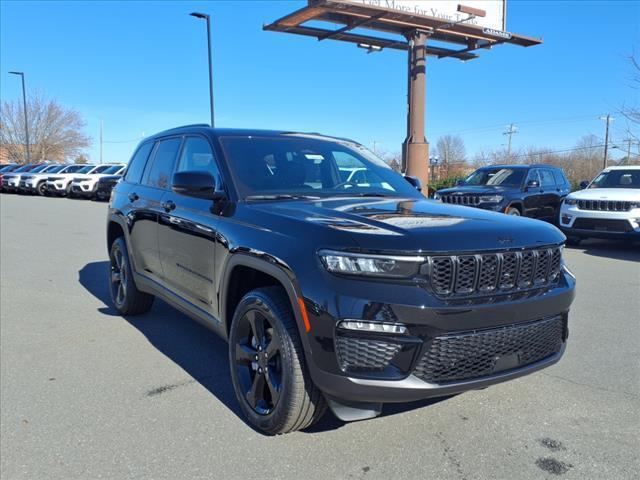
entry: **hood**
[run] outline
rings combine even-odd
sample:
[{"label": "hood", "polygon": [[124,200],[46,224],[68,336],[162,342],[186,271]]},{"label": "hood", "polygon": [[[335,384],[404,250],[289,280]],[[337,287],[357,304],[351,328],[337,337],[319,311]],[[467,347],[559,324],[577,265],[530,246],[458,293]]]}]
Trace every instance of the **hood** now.
[{"label": "hood", "polygon": [[441,195],[460,194],[472,194],[470,195],[479,194],[494,194],[504,192],[515,191],[519,191],[519,188],[515,187],[493,186],[486,186],[482,185],[478,186],[466,186],[462,185],[454,187],[438,190],[437,193]]},{"label": "hood", "polygon": [[624,188],[590,188],[574,192],[568,195],[568,198],[582,200],[605,200],[628,201],[640,201],[640,189]]},{"label": "hood", "polygon": [[[265,226],[279,232],[294,231],[296,236],[305,235],[305,223],[309,234],[315,234],[312,226],[332,229],[347,235],[364,250],[407,252],[476,252],[482,250],[489,250],[532,247],[560,243],[566,238],[559,230],[550,224],[535,220],[492,212],[474,208],[449,205],[427,199],[399,198],[356,198],[334,197],[329,199],[251,203],[247,204],[248,209],[261,211],[260,221],[271,222]],[[335,248],[337,245],[318,245],[318,248]],[[289,224],[283,222],[286,218]]]}]

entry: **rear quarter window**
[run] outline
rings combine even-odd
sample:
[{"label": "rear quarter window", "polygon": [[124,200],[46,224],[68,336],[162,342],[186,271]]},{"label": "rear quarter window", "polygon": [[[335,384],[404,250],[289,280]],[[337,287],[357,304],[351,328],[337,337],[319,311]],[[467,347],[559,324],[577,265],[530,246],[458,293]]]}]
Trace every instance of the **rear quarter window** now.
[{"label": "rear quarter window", "polygon": [[133,183],[139,183],[150,153],[153,147],[153,143],[149,142],[141,145],[130,160],[124,179],[128,182]]}]

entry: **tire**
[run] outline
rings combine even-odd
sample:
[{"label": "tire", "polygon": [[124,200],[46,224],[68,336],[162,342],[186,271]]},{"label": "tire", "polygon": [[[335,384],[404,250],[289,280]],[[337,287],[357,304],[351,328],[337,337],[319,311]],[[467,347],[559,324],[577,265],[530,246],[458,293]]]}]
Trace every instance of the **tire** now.
[{"label": "tire", "polygon": [[71,189],[71,182],[69,182],[65,190],[65,194],[68,198],[72,198],[73,196]]},{"label": "tire", "polygon": [[[323,395],[311,379],[306,367],[304,352],[288,297],[281,287],[267,287],[254,290],[245,295],[238,304],[232,322],[229,341],[229,358],[232,382],[236,396],[242,410],[250,425],[266,434],[277,435],[307,428],[320,419],[326,411],[326,402]],[[257,396],[251,393],[255,386],[258,390]]]},{"label": "tire", "polygon": [[136,315],[145,313],[149,311],[154,301],[154,296],[140,291],[136,287],[133,277],[126,243],[123,237],[118,237],[113,243],[110,250],[109,290],[112,301],[117,310],[123,315]]},{"label": "tire", "polygon": [[508,215],[521,216],[521,214],[518,208],[509,206],[507,209],[506,214]]},{"label": "tire", "polygon": [[43,181],[38,184],[36,188],[36,192],[41,196],[45,196],[47,192],[46,191],[46,182]]}]

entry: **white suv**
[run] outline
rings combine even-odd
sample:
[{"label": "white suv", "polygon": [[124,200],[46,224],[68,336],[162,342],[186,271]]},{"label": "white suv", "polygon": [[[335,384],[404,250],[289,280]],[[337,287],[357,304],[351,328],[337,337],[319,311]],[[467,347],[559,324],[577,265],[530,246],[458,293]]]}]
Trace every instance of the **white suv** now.
[{"label": "white suv", "polygon": [[87,198],[93,198],[97,187],[98,180],[105,176],[123,174],[126,165],[122,164],[112,164],[110,165],[102,165],[97,169],[86,174],[78,175],[74,177],[70,185],[70,196],[79,196]]},{"label": "white suv", "polygon": [[64,173],[62,174],[49,176],[46,183],[46,190],[48,194],[67,195],[71,192],[71,183],[76,177],[108,169],[110,165],[79,165],[80,168],[71,173]]},{"label": "white suv", "polygon": [[49,177],[54,174],[69,174],[77,171],[83,166],[74,164],[70,165],[52,165],[36,173],[29,173],[22,175],[20,182],[20,190],[26,193],[37,193],[40,195],[46,195],[47,191],[46,187],[46,183]]},{"label": "white suv", "polygon": [[600,238],[640,240],[640,166],[620,166],[605,168],[585,189],[569,194],[565,199],[561,207],[560,216],[560,227],[568,237],[567,244],[577,244],[583,238]]}]

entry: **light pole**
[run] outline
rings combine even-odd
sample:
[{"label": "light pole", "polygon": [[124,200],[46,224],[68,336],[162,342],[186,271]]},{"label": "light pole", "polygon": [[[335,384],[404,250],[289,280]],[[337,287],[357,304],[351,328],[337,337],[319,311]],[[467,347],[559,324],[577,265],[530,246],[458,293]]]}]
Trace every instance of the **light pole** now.
[{"label": "light pole", "polygon": [[21,76],[22,85],[23,101],[24,115],[25,129],[26,151],[26,163],[30,163],[29,139],[28,120],[27,113],[26,92],[25,85],[24,72],[11,71],[8,73]]},{"label": "light pole", "polygon": [[213,82],[213,75],[212,54],[210,20],[210,15],[198,12],[194,12],[189,15],[197,18],[206,20],[207,28],[207,39],[208,53],[209,75],[210,104],[211,126],[212,128],[215,127],[214,120],[214,105]]}]

